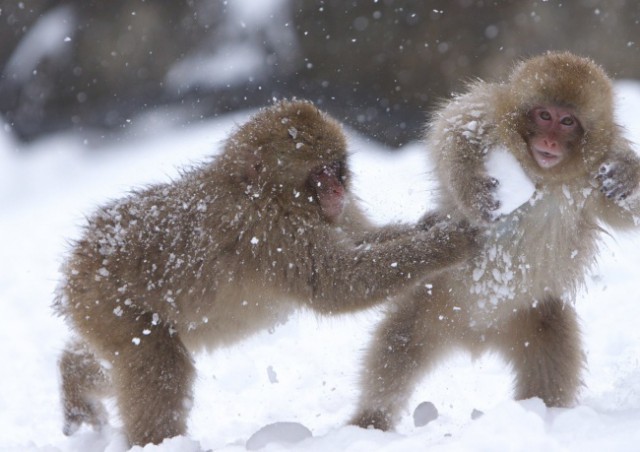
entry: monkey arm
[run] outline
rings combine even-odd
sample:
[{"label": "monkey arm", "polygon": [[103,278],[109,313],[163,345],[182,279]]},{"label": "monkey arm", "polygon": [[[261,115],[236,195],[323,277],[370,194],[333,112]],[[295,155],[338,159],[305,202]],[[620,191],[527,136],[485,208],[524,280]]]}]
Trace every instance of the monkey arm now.
[{"label": "monkey arm", "polygon": [[596,202],[594,208],[596,214],[601,220],[615,228],[628,228],[640,225],[640,160],[627,141],[621,139],[618,148],[622,150],[609,153],[599,167],[595,177],[600,191],[595,198]]},{"label": "monkey arm", "polygon": [[490,139],[492,111],[488,111],[487,106],[492,104],[486,100],[486,93],[482,92],[478,94],[469,94],[458,98],[443,110],[433,124],[427,137],[430,150],[435,157],[436,173],[443,188],[443,208],[448,212],[454,209],[459,209],[470,219],[483,222],[492,221],[499,206],[495,193],[498,181],[487,173],[485,165]]},{"label": "monkey arm", "polygon": [[432,226],[424,227],[419,221],[418,225],[402,223],[393,223],[379,227],[372,224],[354,200],[350,200],[348,207],[341,220],[341,229],[350,234],[352,239],[357,245],[361,245],[369,243],[377,243],[391,241],[407,235],[415,234],[418,229],[426,230]]},{"label": "monkey arm", "polygon": [[382,243],[400,239],[403,237],[414,235],[419,229],[419,225],[403,224],[391,224],[366,232],[355,237],[354,238],[355,243],[359,246],[375,243]]},{"label": "monkey arm", "polygon": [[[394,224],[385,226],[368,232],[357,238],[356,242],[359,246],[368,243],[376,243],[385,242],[407,236],[415,235],[417,231],[427,231],[436,226],[436,224],[449,221],[446,215],[439,211],[431,211],[426,213],[418,220],[416,224]],[[461,227],[469,227],[466,223]]]},{"label": "monkey arm", "polygon": [[338,245],[316,250],[313,257],[314,266],[311,284],[312,291],[309,307],[323,313],[338,313],[349,312],[378,304],[421,281],[427,275],[447,268],[473,256],[477,247],[475,232],[455,226],[442,225],[435,227],[428,231],[420,231],[384,243],[369,243],[354,247],[342,247]]},{"label": "monkey arm", "polygon": [[495,193],[498,184],[497,180],[486,173],[484,161],[485,155],[477,144],[467,141],[464,137],[456,136],[451,139],[459,144],[452,144],[450,149],[444,149],[447,154],[442,158],[439,178],[443,178],[442,185],[447,191],[455,208],[462,210],[466,217],[476,221],[489,222],[493,220],[495,216],[494,212],[499,208],[500,204]]}]

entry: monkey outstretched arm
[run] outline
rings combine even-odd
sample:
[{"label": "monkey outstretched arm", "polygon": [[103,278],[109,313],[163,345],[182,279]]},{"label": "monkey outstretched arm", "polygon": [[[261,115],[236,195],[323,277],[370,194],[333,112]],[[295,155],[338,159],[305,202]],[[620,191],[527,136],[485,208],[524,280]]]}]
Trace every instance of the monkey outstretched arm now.
[{"label": "monkey outstretched arm", "polygon": [[349,312],[370,306],[376,301],[392,296],[404,287],[420,280],[425,273],[431,274],[451,267],[473,257],[478,250],[477,231],[460,225],[441,223],[426,231],[415,232],[383,243],[377,242],[363,243],[353,252],[349,252],[340,247],[333,250],[323,250],[318,254],[314,271],[313,294],[310,301],[311,307],[319,312],[330,313]]},{"label": "monkey outstretched arm", "polygon": [[[355,243],[359,244],[377,242],[375,243],[385,242],[416,233],[416,225],[405,223],[394,223],[378,227],[374,226],[368,218],[367,219],[361,209],[355,209],[351,205],[345,214],[343,220],[343,229],[350,232]],[[418,228],[422,230],[427,228]]]},{"label": "monkey outstretched arm", "polygon": [[[434,227],[438,223],[440,223],[440,227],[444,227],[444,223],[452,222],[444,213],[437,211],[431,211],[426,213],[418,220],[416,224],[395,224],[387,225],[360,235],[355,238],[356,243],[360,245],[370,243],[382,243],[415,235],[417,231],[427,231]],[[468,222],[464,221],[456,225],[452,224],[448,227],[456,227],[464,229],[469,227]]]}]

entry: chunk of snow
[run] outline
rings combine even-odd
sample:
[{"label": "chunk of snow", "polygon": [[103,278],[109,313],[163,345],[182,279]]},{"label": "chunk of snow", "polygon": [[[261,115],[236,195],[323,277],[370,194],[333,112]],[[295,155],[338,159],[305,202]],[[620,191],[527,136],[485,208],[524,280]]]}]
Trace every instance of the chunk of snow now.
[{"label": "chunk of snow", "polygon": [[497,190],[497,198],[500,202],[500,206],[496,212],[497,215],[506,215],[512,212],[525,203],[531,198],[535,191],[535,187],[533,183],[525,173],[520,164],[511,152],[503,147],[497,147],[490,150],[486,161],[486,169],[489,175],[500,181]]},{"label": "chunk of snow", "polygon": [[271,365],[270,364],[267,368],[267,373],[270,383],[274,384],[279,382],[277,378],[277,374]]},{"label": "chunk of snow", "polygon": [[110,273],[109,272],[106,268],[102,267],[98,270],[98,273],[99,275],[104,277],[108,277]]},{"label": "chunk of snow", "polygon": [[477,130],[478,126],[478,122],[474,120],[475,121],[471,121],[465,125],[466,129],[472,132],[474,132]]}]

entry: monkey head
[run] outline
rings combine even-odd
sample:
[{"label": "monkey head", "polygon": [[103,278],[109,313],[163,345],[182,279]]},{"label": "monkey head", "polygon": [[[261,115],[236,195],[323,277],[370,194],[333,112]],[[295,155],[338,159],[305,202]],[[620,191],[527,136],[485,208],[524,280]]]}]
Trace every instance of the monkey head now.
[{"label": "monkey head", "polygon": [[590,59],[576,56],[567,52],[550,52],[517,64],[507,82],[503,85],[502,98],[498,103],[498,117],[502,117],[501,126],[505,127],[504,134],[514,144],[513,148],[520,161],[531,174],[547,181],[569,179],[595,170],[602,160],[604,149],[610,148],[614,128],[612,84],[604,70]]},{"label": "monkey head", "polygon": [[313,213],[314,209],[326,220],[333,222],[340,216],[345,205],[349,182],[349,171],[347,165],[346,139],[339,123],[307,101],[283,100],[259,112],[229,139],[224,157],[229,169],[229,174],[235,174],[246,187],[246,193],[258,202],[263,199],[300,212]]}]

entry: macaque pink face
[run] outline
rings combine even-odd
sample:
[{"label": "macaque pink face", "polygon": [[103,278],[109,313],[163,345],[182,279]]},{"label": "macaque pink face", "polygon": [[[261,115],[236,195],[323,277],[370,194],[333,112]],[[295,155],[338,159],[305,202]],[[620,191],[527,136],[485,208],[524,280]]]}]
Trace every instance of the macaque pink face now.
[{"label": "macaque pink face", "polygon": [[568,157],[577,140],[581,136],[582,129],[578,119],[570,108],[547,105],[533,108],[529,113],[532,132],[528,140],[529,151],[534,159],[541,168],[546,169],[553,168]]},{"label": "macaque pink face", "polygon": [[346,199],[346,189],[344,185],[342,163],[338,162],[333,162],[330,164],[322,165],[312,171],[309,177],[310,183],[315,192],[322,211],[325,217],[330,221],[335,221],[341,215],[345,205]]}]

